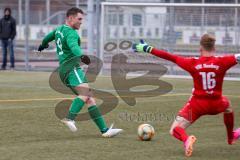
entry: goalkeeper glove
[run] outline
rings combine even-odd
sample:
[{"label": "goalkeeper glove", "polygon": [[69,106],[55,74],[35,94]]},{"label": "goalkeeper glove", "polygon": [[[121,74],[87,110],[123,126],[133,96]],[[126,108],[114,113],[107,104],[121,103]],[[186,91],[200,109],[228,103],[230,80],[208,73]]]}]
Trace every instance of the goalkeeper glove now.
[{"label": "goalkeeper glove", "polygon": [[39,44],[38,51],[40,52],[45,49],[49,47],[48,43],[46,46],[40,45]]},{"label": "goalkeeper glove", "polygon": [[83,63],[87,65],[89,65],[91,62],[90,58],[86,55],[82,55],[80,58]]},{"label": "goalkeeper glove", "polygon": [[143,42],[145,41],[141,39],[140,42],[141,43],[135,44],[132,45],[132,49],[136,52],[145,52],[150,53],[152,51],[153,47],[149,45],[145,42]]}]

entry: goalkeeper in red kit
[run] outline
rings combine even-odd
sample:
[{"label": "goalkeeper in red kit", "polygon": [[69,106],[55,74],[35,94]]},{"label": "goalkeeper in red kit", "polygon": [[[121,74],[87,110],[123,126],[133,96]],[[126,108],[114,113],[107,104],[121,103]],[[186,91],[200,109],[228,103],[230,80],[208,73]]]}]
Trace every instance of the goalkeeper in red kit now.
[{"label": "goalkeeper in red kit", "polygon": [[195,144],[196,138],[194,135],[188,135],[185,130],[192,124],[200,117],[204,115],[215,115],[223,112],[224,119],[224,123],[226,127],[227,131],[228,144],[233,144],[240,136],[240,128],[233,131],[234,125],[234,114],[229,101],[226,97],[222,95],[222,89],[223,81],[226,71],[238,63],[240,63],[240,54],[221,56],[215,56],[215,38],[209,34],[205,34],[201,37],[200,44],[200,57],[184,57],[172,54],[167,52],[163,50],[159,50],[149,45],[142,40],[137,44],[133,44],[133,48],[135,52],[143,52],[148,53],[175,63],[190,74],[193,78],[194,85],[192,95],[188,101],[178,113],[178,115],[172,125],[170,130],[170,134],[184,143],[185,155],[189,157],[192,155],[193,147],[194,142]]}]

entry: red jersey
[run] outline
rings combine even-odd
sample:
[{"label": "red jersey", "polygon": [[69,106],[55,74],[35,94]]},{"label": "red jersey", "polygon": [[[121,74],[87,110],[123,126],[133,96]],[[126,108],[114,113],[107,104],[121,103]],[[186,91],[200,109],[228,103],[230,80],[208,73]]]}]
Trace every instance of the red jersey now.
[{"label": "red jersey", "polygon": [[237,60],[234,55],[223,56],[199,57],[200,58],[194,57],[190,57],[190,58],[174,55],[162,50],[160,50],[153,48],[151,52],[151,54],[152,54],[161,58],[171,61],[175,63],[183,69],[190,73],[193,78],[194,83],[193,94],[194,96],[201,97],[210,97],[208,98],[217,97],[221,97],[222,95],[222,89],[223,81],[226,71],[237,63]]}]

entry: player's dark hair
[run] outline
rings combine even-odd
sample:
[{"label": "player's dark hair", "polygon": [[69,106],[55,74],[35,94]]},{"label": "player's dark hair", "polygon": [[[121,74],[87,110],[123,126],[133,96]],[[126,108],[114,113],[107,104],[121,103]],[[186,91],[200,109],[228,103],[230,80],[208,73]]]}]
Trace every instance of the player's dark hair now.
[{"label": "player's dark hair", "polygon": [[7,8],[4,9],[4,13],[6,13],[7,10],[11,16],[11,9],[7,7]]},{"label": "player's dark hair", "polygon": [[215,41],[216,41],[215,37],[208,34],[205,34],[201,37],[200,44],[206,51],[212,51],[215,47]]},{"label": "player's dark hair", "polygon": [[84,14],[84,12],[80,9],[76,7],[72,7],[74,8],[70,8],[67,12],[66,15],[66,17],[73,16],[77,15],[79,13]]}]

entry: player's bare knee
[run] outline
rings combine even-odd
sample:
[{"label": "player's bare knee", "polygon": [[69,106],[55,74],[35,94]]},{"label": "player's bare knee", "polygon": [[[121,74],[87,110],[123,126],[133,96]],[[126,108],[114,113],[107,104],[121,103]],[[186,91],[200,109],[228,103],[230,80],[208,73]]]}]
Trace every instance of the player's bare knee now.
[{"label": "player's bare knee", "polygon": [[174,128],[180,124],[175,120],[171,126],[170,130],[169,131],[170,135],[173,135]]},{"label": "player's bare knee", "polygon": [[79,96],[87,96],[87,98],[90,94],[91,90],[88,85],[87,83],[83,83],[78,86],[74,88],[77,92],[78,92]]},{"label": "player's bare knee", "polygon": [[88,97],[93,97],[93,94],[91,88],[88,88]]},{"label": "player's bare knee", "polygon": [[88,99],[88,97],[86,96],[79,95],[78,98],[82,100],[86,103],[87,103]]},{"label": "player's bare knee", "polygon": [[87,102],[86,102],[89,107],[95,105],[96,105],[96,101],[95,100],[93,97],[88,97],[88,98]]},{"label": "player's bare knee", "polygon": [[173,129],[172,127],[169,131],[169,134],[172,135],[173,135]]}]

